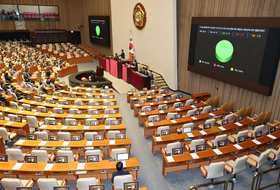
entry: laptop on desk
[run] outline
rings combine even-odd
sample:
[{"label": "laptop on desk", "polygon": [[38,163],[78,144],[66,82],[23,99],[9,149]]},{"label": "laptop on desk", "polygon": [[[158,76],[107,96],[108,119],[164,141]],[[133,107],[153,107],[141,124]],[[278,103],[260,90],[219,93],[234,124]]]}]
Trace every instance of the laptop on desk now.
[{"label": "laptop on desk", "polygon": [[138,182],[126,182],[128,183],[124,183],[124,190],[139,190],[139,187]]},{"label": "laptop on desk", "polygon": [[202,145],[197,145],[196,148],[196,152],[199,152],[207,150],[206,149],[206,145],[204,144],[200,144]]}]

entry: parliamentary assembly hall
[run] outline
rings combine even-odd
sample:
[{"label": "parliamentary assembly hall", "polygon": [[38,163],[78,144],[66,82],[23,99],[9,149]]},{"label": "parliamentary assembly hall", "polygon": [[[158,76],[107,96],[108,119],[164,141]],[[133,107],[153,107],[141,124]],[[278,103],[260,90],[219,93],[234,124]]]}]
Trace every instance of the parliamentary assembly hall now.
[{"label": "parliamentary assembly hall", "polygon": [[280,69],[279,65],[280,51],[280,0],[94,0],[0,0],[0,190],[205,190],[209,189],[222,190],[274,190],[280,188]]}]

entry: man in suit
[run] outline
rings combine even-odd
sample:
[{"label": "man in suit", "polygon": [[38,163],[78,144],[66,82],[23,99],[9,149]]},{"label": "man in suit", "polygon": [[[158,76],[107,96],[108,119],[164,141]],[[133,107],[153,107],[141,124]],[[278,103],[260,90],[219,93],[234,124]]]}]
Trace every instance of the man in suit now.
[{"label": "man in suit", "polygon": [[122,48],[120,57],[123,59],[125,59],[125,54],[123,49]]},{"label": "man in suit", "polygon": [[138,61],[134,60],[133,66],[137,68],[138,66],[137,62]]},{"label": "man in suit", "polygon": [[116,165],[116,169],[119,171],[113,173],[111,181],[113,184],[114,180],[114,177],[122,175],[126,175],[129,174],[129,171],[123,171],[123,163],[122,162],[118,162]]}]

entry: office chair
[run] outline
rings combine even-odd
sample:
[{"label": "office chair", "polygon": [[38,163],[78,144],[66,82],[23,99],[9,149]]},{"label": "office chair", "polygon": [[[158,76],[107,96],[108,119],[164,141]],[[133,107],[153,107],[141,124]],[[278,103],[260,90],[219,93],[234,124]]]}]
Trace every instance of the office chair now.
[{"label": "office chair", "polygon": [[57,153],[56,157],[57,156],[67,156],[68,158],[68,162],[77,161],[79,161],[80,155],[79,153],[76,153],[75,156],[71,150],[58,150]]},{"label": "office chair", "polygon": [[62,180],[57,180],[54,178],[39,178],[37,181],[38,185],[38,189],[41,190],[53,190],[54,187],[61,186],[66,186],[67,184],[67,180],[65,178]]},{"label": "office chair", "polygon": [[230,173],[234,175],[232,179],[233,179],[234,183],[235,182],[237,181],[236,174],[246,169],[246,166],[245,165],[248,158],[248,157],[249,156],[245,155],[241,157],[236,157],[232,160],[226,161],[225,166],[225,170],[229,173]]}]

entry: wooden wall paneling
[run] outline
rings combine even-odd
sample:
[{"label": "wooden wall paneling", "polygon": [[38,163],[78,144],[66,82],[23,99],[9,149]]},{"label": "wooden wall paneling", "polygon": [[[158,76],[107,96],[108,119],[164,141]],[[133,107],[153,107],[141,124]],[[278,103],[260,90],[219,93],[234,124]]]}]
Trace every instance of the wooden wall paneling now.
[{"label": "wooden wall paneling", "polygon": [[279,0],[277,0],[277,3],[275,7],[274,17],[280,17],[280,4]]}]

